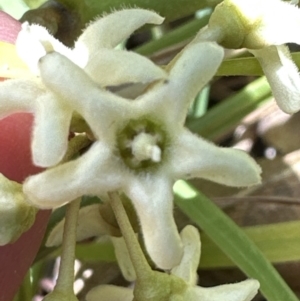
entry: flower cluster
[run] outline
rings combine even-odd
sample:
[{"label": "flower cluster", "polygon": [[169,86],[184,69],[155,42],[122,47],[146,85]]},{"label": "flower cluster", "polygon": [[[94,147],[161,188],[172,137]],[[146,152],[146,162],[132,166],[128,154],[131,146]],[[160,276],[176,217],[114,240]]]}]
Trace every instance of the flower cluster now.
[{"label": "flower cluster", "polygon": [[300,110],[300,77],[297,68],[292,61],[288,47],[283,44],[288,43],[293,43],[300,44],[298,34],[298,30],[300,23],[300,11],[295,5],[298,1],[285,2],[281,0],[225,0],[217,6],[211,17],[208,25],[198,33],[194,41],[215,41],[227,48],[247,48],[259,61],[272,89],[275,98],[280,108],[285,112],[291,114]]},{"label": "flower cluster", "polygon": [[[73,49],[67,48],[40,26],[24,23],[16,43],[18,54],[31,70],[32,78],[8,80],[0,84],[0,118],[19,112],[32,112],[35,119],[32,137],[32,154],[34,165],[50,168],[25,180],[21,195],[34,206],[40,208],[55,208],[71,202],[85,195],[96,195],[109,202],[107,196],[113,193],[124,194],[131,202],[137,215],[146,250],[157,267],[171,271],[170,275],[155,273],[160,284],[165,283],[170,289],[170,300],[251,300],[258,289],[258,284],[255,280],[209,289],[196,287],[196,272],[200,255],[200,239],[197,231],[192,227],[188,227],[179,234],[173,216],[173,184],[179,179],[202,178],[229,186],[242,187],[259,184],[261,169],[247,153],[236,149],[219,147],[190,132],[184,125],[187,111],[198,93],[212,79],[223,59],[224,47],[237,48],[246,47],[258,58],[270,82],[276,99],[283,110],[291,113],[300,109],[300,78],[289,57],[289,52],[283,43],[295,41],[294,35],[274,35],[276,12],[281,10],[291,12],[291,20],[289,24],[293,25],[299,13],[294,7],[279,0],[267,0],[262,4],[257,0],[224,0],[215,10],[207,27],[200,31],[194,40],[189,44],[164,68],[156,65],[148,59],[130,51],[116,49],[117,45],[145,23],[161,24],[163,20],[157,13],[142,9],[127,9],[115,12],[91,23],[77,40]],[[111,226],[101,219],[97,204],[83,209],[78,221],[85,225],[77,229],[79,238],[95,235],[110,234]],[[90,140],[90,146],[66,163],[63,159],[66,155],[71,122],[76,117],[83,121]],[[133,292],[128,289],[100,287],[88,294],[88,300],[95,301],[100,291],[108,295],[113,290],[114,299],[133,300]],[[126,97],[120,92],[111,92],[108,87],[124,85],[144,84],[144,90]],[[62,241],[61,234],[52,232],[52,244]],[[113,239],[116,248],[125,242]],[[270,9],[274,4],[274,14]],[[2,180],[4,184],[8,187],[6,180]]]}]

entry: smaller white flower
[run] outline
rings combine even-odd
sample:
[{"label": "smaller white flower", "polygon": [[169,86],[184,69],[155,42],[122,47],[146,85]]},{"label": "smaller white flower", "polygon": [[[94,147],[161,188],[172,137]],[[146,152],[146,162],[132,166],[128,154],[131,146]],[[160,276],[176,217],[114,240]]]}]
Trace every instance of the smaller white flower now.
[{"label": "smaller white flower", "polygon": [[[223,58],[223,49],[215,43],[196,43],[188,47],[167,67],[168,75],[167,79],[158,81],[136,99],[129,100],[99,88],[87,75],[84,71],[65,57],[55,52],[48,54],[40,60],[40,71],[43,83],[84,117],[97,140],[86,153],[77,159],[28,178],[24,185],[24,190],[34,205],[43,208],[48,208],[60,206],[83,195],[104,195],[110,191],[123,191],[132,202],[138,216],[147,250],[155,263],[161,268],[169,269],[179,262],[182,254],[179,236],[173,215],[173,197],[172,186],[177,179],[199,177],[232,186],[249,186],[260,182],[260,167],[245,153],[238,150],[218,147],[189,132],[183,125],[190,103],[207,82],[212,78]],[[57,74],[56,65],[64,66],[65,72]],[[73,83],[69,82],[69,77],[73,77]]]},{"label": "smaller white flower", "polygon": [[4,177],[0,172],[0,246],[7,245],[5,244],[11,243],[18,239],[20,235],[27,231],[32,225],[35,220],[35,217],[38,210],[34,207],[30,206],[26,200],[26,198],[22,191],[22,185],[18,183],[11,181]]},{"label": "smaller white flower", "polygon": [[[47,52],[55,51],[67,57],[86,72],[97,84],[103,87],[109,85],[114,86],[126,83],[148,83],[166,77],[166,72],[146,58],[135,53],[114,49],[120,42],[124,40],[138,28],[147,23],[160,24],[164,19],[154,12],[142,9],[129,9],[118,11],[97,20],[89,25],[76,42],[74,49],[69,49],[56,39],[44,28],[38,25],[31,25],[24,23],[16,41],[16,46],[18,54],[27,65],[34,75],[39,76],[38,62]],[[50,90],[45,88],[38,76],[26,79],[18,79],[10,80],[0,83],[0,118],[19,112],[29,112],[35,114],[35,124],[33,130],[32,147],[32,155],[34,164],[43,167],[53,166],[60,162],[67,149],[69,130],[71,120],[74,110]],[[57,74],[64,71],[60,65],[55,66]],[[68,81],[72,82],[72,76]]]},{"label": "smaller white flower", "polygon": [[275,98],[280,108],[285,112],[291,114],[300,110],[300,77],[297,68],[291,59],[288,48],[283,44],[288,43],[296,43],[300,45],[299,31],[300,29],[300,12],[299,8],[290,3],[279,0],[225,0],[216,7],[210,19],[208,26],[201,30],[195,40],[213,40],[228,48],[247,48],[259,61],[272,89]]},{"label": "smaller white flower", "polygon": [[194,226],[186,226],[181,233],[181,238],[184,248],[183,256],[179,265],[172,269],[170,275],[151,271],[155,274],[153,282],[149,282],[149,289],[138,292],[138,281],[134,289],[109,285],[101,285],[94,288],[87,294],[86,301],[130,301],[134,300],[139,301],[150,300],[161,301],[165,300],[178,301],[249,301],[257,294],[259,286],[259,282],[252,279],[246,280],[239,283],[223,285],[209,288],[204,288],[197,285],[197,271],[200,258],[201,246],[199,232]]}]

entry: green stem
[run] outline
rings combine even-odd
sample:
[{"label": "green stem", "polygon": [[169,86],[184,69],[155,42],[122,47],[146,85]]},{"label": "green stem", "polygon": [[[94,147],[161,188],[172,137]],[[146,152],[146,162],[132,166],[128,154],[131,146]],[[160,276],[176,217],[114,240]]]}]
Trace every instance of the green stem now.
[{"label": "green stem", "polygon": [[120,228],[129,252],[130,257],[138,279],[141,280],[149,278],[149,275],[152,271],[147,261],[135,234],[132,227],[128,217],[118,193],[114,192],[113,193],[109,193],[110,201],[111,206],[113,210],[117,221]]},{"label": "green stem", "polygon": [[56,290],[65,292],[66,293],[74,294],[73,290],[74,276],[75,247],[76,245],[76,230],[78,214],[81,198],[78,198],[67,205],[63,237],[62,249],[61,260],[58,279],[57,278]]}]

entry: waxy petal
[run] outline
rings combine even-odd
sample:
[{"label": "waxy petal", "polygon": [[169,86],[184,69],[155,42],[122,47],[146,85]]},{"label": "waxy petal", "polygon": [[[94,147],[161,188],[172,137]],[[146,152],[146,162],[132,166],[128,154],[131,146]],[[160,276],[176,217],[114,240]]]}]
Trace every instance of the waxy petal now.
[{"label": "waxy petal", "polygon": [[198,287],[190,288],[187,292],[185,296],[185,300],[194,301],[227,301],[250,301],[256,295],[259,288],[259,282],[255,280],[249,279],[251,280],[246,280],[238,283],[230,284],[223,285],[215,287],[207,288]]},{"label": "waxy petal", "polygon": [[167,176],[158,174],[148,174],[146,173],[132,179],[124,189],[125,194],[130,198],[136,210],[141,226],[144,240],[147,251],[155,264],[161,268],[166,269],[170,269],[179,263],[182,255],[182,245],[174,219],[173,214],[173,197],[172,188],[173,184]]},{"label": "waxy petal", "polygon": [[148,59],[135,53],[119,50],[114,50],[100,49],[89,61],[89,62],[85,68],[86,73],[97,83],[104,87],[111,85],[117,86],[126,83],[147,83],[167,78],[167,74],[164,70],[153,63]]},{"label": "waxy petal", "polygon": [[15,79],[13,80],[8,80],[0,83],[0,118],[2,118],[17,112],[35,112],[35,101],[38,97],[44,93],[44,90],[36,83],[32,80],[22,79]]},{"label": "waxy petal", "polygon": [[36,101],[35,125],[33,130],[32,149],[33,163],[38,166],[45,167],[53,166],[60,162],[65,154],[68,146],[69,127],[71,122],[72,114],[72,110],[52,94],[48,93],[39,97]]},{"label": "waxy petal", "polygon": [[[80,208],[78,216],[77,227],[76,231],[77,231],[76,237],[77,241],[82,241],[89,238],[102,236],[103,235],[107,235],[112,227],[112,226],[106,223],[101,216],[99,212],[99,204],[93,204]],[[46,246],[49,247],[58,246],[62,244],[63,238],[63,231],[65,222],[65,218],[58,223],[54,226],[49,235],[46,242]]]},{"label": "waxy petal", "polygon": [[285,46],[272,46],[259,50],[251,50],[251,51],[259,61],[267,78],[272,90],[274,96],[276,100],[279,107],[285,112],[289,114],[295,113],[300,110],[300,77],[299,72],[292,60],[288,48]]},{"label": "waxy petal", "polygon": [[[69,105],[84,117],[88,122],[96,137],[106,138],[114,131],[114,127],[118,125],[119,120],[124,116],[131,116],[132,112],[131,111],[130,102],[114,94],[99,88],[97,86],[82,69],[63,56],[58,53],[53,52],[48,54],[41,59],[39,64],[40,68],[41,77],[45,86],[55,93]],[[57,73],[57,67],[64,69],[64,73]],[[106,131],[109,127],[110,131]],[[70,77],[73,80],[70,82]]]},{"label": "waxy petal", "polygon": [[165,18],[160,17],[157,13],[143,9],[124,9],[105,16],[90,24],[79,38],[75,45],[75,49],[80,52],[84,48],[86,48],[89,54],[94,54],[100,48],[115,48],[120,43],[130,36],[135,30],[148,23],[153,24],[161,24]]},{"label": "waxy petal", "polygon": [[179,265],[175,267],[171,270],[171,274],[179,277],[185,280],[188,284],[192,285],[196,285],[197,281],[197,270],[199,265],[201,249],[201,244],[199,232],[194,226],[188,225],[182,230],[180,234],[183,246],[183,256]]},{"label": "waxy petal", "polygon": [[191,178],[198,177],[222,184],[236,187],[240,187],[254,185],[260,183],[260,177],[261,169],[251,157],[246,153],[240,150],[229,148],[221,148],[185,130],[178,134],[178,137],[173,150],[172,167],[174,174],[178,179],[183,178]]},{"label": "waxy petal", "polygon": [[[205,43],[196,43],[189,46],[178,55],[169,67],[169,75],[168,79],[152,89],[140,99],[141,104],[148,113],[150,112],[158,116],[167,123],[183,124],[186,117],[187,110],[199,91],[209,82],[216,72],[223,58],[224,52],[223,48],[214,43],[207,42]],[[199,54],[203,52],[203,56]]]},{"label": "waxy petal", "polygon": [[134,297],[133,294],[133,290],[129,288],[115,286],[113,285],[102,285],[95,287],[91,290],[90,290],[86,296],[86,301],[102,301],[100,300],[107,301],[132,301]]},{"label": "waxy petal", "polygon": [[100,195],[108,191],[114,191],[120,188],[124,175],[117,163],[113,164],[111,155],[108,149],[98,140],[89,150],[89,151],[76,160],[64,164],[34,176],[28,177],[23,186],[23,191],[28,197],[31,203],[40,208],[52,208],[60,206],[73,200],[83,195]]}]

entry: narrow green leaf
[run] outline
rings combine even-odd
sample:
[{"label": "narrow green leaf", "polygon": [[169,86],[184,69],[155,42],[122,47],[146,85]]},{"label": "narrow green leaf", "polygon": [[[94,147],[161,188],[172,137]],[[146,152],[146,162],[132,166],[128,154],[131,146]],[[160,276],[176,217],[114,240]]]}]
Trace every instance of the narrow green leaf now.
[{"label": "narrow green leaf", "polygon": [[86,262],[97,262],[101,261],[110,262],[115,262],[116,260],[113,244],[109,242],[102,242],[100,243],[82,244],[78,244],[76,247],[76,258],[77,258]]},{"label": "narrow green leaf", "polygon": [[261,287],[261,291],[268,301],[299,301],[295,295],[276,270],[257,247],[239,227],[208,198],[186,182],[180,180],[174,185],[175,201],[179,208],[209,236],[215,244],[249,277],[257,279],[260,283]]},{"label": "narrow green leaf", "polygon": [[[286,222],[274,224],[254,226],[242,228],[245,233],[257,246],[262,252],[267,259],[273,263],[279,263],[293,261],[300,261],[300,221],[294,221],[290,222]],[[206,268],[233,267],[235,265],[209,237],[204,232],[201,236],[202,246],[202,252],[200,264],[200,267]]]},{"label": "narrow green leaf", "polygon": [[160,39],[151,41],[135,49],[136,52],[143,55],[149,55],[153,53],[176,44],[182,42],[195,36],[198,31],[207,24],[210,16],[210,11],[207,9],[207,13],[202,16],[202,18],[190,21],[187,23],[162,36]]},{"label": "narrow green leaf", "polygon": [[234,95],[229,97],[211,109],[203,116],[197,119],[187,121],[188,128],[192,131],[206,138],[213,140],[235,127],[241,119],[268,100],[271,95],[271,90],[267,81],[263,76],[249,84],[239,92]]},{"label": "narrow green leaf", "polygon": [[[247,76],[259,76],[263,75],[263,72],[258,61],[255,57],[247,57],[245,58],[238,58],[225,60],[221,65],[218,70],[216,75],[219,76],[232,76],[236,75]],[[300,66],[300,52],[294,52],[296,53],[292,53],[292,58],[295,63],[299,68]]]},{"label": "narrow green leaf", "polygon": [[65,5],[70,9],[77,12],[80,16],[84,24],[92,20],[99,15],[104,13],[108,13],[114,10],[124,9],[124,7],[136,7],[148,9],[158,12],[161,16],[165,17],[167,22],[181,18],[192,14],[196,11],[203,8],[207,7],[211,7],[221,2],[221,0],[172,0],[172,4],[168,1],[154,0],[148,1],[150,0],[101,0],[103,1],[95,0],[60,0],[58,1]]}]

